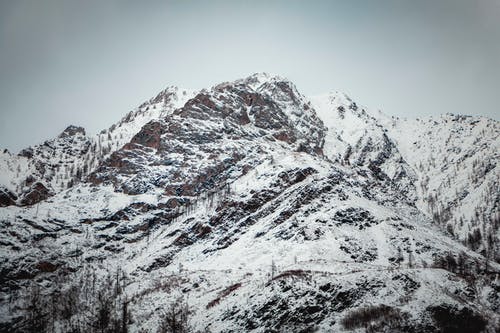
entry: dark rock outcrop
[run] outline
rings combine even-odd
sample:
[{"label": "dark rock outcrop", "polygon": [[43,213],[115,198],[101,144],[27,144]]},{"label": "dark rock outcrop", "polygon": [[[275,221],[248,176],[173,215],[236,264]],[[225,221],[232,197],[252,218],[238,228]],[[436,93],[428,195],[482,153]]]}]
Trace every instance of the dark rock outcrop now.
[{"label": "dark rock outcrop", "polygon": [[36,182],[36,183],[32,185],[29,191],[21,197],[20,201],[20,205],[26,206],[27,205],[32,205],[44,200],[51,196],[52,194],[42,183],[38,182]]},{"label": "dark rock outcrop", "polygon": [[6,188],[0,187],[0,207],[4,207],[16,204],[17,196]]}]

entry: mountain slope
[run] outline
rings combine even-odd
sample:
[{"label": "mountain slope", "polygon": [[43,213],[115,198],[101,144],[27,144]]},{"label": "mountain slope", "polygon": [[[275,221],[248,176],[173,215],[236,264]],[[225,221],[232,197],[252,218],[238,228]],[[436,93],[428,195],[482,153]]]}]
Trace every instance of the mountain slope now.
[{"label": "mountain slope", "polygon": [[461,116],[448,114],[435,118],[408,120],[388,117],[379,112],[370,113],[343,94],[335,93],[327,95],[318,96],[311,99],[316,110],[327,126],[326,145],[331,148],[326,155],[341,162],[364,166],[383,177],[397,179],[406,192],[415,195],[412,199],[420,210],[429,216],[453,237],[475,250],[498,262],[500,254],[500,228],[499,186],[500,170],[498,164],[500,143],[498,122],[484,117]]},{"label": "mountain slope", "polygon": [[500,168],[498,164],[500,147],[500,128],[497,121],[481,117],[468,117],[448,114],[440,117],[417,120],[396,120],[387,127],[391,136],[397,141],[407,161],[412,164],[418,174],[419,204],[422,210],[433,216],[435,221],[448,229],[452,235],[474,249],[500,262],[499,229],[500,225],[499,188]]}]

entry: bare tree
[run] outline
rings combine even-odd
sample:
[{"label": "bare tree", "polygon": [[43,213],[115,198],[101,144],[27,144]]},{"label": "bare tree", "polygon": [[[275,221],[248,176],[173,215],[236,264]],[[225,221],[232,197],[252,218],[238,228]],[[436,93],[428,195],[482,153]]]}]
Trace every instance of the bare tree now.
[{"label": "bare tree", "polygon": [[189,318],[189,308],[187,303],[181,298],[170,304],[161,316],[160,325],[159,323],[158,333],[187,333],[190,331]]},{"label": "bare tree", "polygon": [[36,333],[46,332],[48,320],[47,319],[48,313],[47,308],[43,302],[43,297],[41,294],[39,286],[34,282],[33,285],[29,288],[28,292],[27,307],[27,316],[25,326],[27,332],[38,332]]}]

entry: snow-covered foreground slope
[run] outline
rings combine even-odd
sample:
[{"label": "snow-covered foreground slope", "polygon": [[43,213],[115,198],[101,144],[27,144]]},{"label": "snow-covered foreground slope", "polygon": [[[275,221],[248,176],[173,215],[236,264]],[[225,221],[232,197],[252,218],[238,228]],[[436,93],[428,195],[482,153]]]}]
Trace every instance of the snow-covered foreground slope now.
[{"label": "snow-covered foreground slope", "polygon": [[[500,326],[499,264],[461,243],[431,217],[422,184],[423,175],[437,177],[436,167],[424,174],[419,164],[421,156],[404,140],[414,140],[413,134],[404,137],[406,122],[396,123],[380,114],[372,115],[341,93],[307,99],[287,80],[261,73],[247,78],[215,86],[163,111],[146,116],[154,107],[143,106],[130,118],[152,118],[139,127],[125,131],[123,140],[114,145],[120,124],[111,130],[111,148],[80,182],[59,192],[35,205],[0,207],[1,282],[0,327],[2,331],[170,332],[189,327],[189,331],[210,332],[334,332],[360,330],[407,332],[493,331]],[[498,145],[498,132],[495,127],[485,137]],[[453,207],[458,210],[478,202],[463,200]],[[167,97],[161,95],[147,104],[163,103]],[[482,224],[494,230],[495,226],[484,220]],[[475,144],[468,143],[462,149],[473,149]],[[499,160],[492,149],[494,163]]]}]

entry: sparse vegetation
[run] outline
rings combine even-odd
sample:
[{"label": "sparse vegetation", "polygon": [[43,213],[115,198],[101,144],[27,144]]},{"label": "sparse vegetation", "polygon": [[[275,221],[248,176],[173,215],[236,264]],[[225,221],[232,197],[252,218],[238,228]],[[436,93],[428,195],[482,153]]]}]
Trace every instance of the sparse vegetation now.
[{"label": "sparse vegetation", "polygon": [[427,310],[431,315],[439,332],[446,333],[477,333],[484,332],[487,322],[480,314],[474,312],[470,309],[466,307],[461,309],[449,306],[450,305],[440,305],[442,306],[429,307]]},{"label": "sparse vegetation", "polygon": [[350,311],[341,321],[342,326],[347,329],[352,330],[358,328],[365,328],[367,332],[375,332],[375,328],[381,325],[389,327],[395,327],[399,326],[403,316],[400,310],[386,305],[381,304],[381,305],[366,306]]},{"label": "sparse vegetation", "polygon": [[167,308],[162,311],[160,318],[159,327],[157,333],[187,333],[192,332],[192,328],[190,328],[189,319],[189,308],[187,303],[181,298],[170,304]]}]

